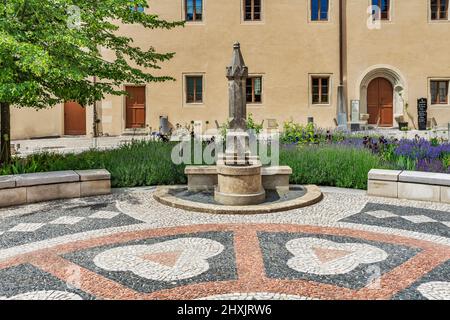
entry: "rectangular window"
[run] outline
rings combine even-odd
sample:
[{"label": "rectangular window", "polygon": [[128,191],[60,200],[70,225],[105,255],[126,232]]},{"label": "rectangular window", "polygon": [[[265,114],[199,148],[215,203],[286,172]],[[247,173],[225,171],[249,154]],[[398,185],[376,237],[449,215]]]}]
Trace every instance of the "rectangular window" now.
[{"label": "rectangular window", "polygon": [[330,100],[329,97],[329,88],[330,78],[328,77],[313,77],[312,80],[312,103],[315,104],[328,104]]},{"label": "rectangular window", "polygon": [[329,2],[328,0],[311,0],[311,21],[326,21],[328,20]]},{"label": "rectangular window", "polygon": [[203,0],[185,0],[185,20],[188,21],[202,21],[203,15]]},{"label": "rectangular window", "polygon": [[203,101],[203,76],[186,76],[186,103],[202,103]]},{"label": "rectangular window", "polygon": [[243,0],[244,9],[244,21],[260,21],[261,19],[262,5],[262,0]]},{"label": "rectangular window", "polygon": [[[389,20],[390,18],[390,0],[372,0],[372,6],[377,6],[379,9],[379,19],[384,20]],[[377,17],[377,13],[374,9],[371,14],[375,17]]]},{"label": "rectangular window", "polygon": [[431,15],[431,20],[448,20],[448,8],[449,0],[431,0],[431,9],[430,7]]},{"label": "rectangular window", "polygon": [[262,77],[248,77],[246,81],[246,99],[247,103],[262,103]]},{"label": "rectangular window", "polygon": [[139,5],[140,6],[136,5],[131,7],[130,6],[130,10],[136,12],[141,12],[141,13],[145,11],[144,7]]},{"label": "rectangular window", "polygon": [[448,89],[449,81],[447,80],[434,80],[430,82],[431,96],[431,104],[448,104]]}]

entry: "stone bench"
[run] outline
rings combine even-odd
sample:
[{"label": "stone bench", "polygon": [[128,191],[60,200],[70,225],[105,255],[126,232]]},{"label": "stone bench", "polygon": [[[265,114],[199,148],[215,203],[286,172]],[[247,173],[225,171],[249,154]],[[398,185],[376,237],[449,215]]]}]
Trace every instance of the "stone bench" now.
[{"label": "stone bench", "polygon": [[368,179],[368,195],[414,200],[438,202],[450,203],[450,174],[409,171],[386,170],[373,169],[369,172]]},{"label": "stone bench", "polygon": [[106,170],[101,169],[99,170],[87,170],[47,172],[14,175],[4,176],[0,176],[0,207],[10,206],[52,200],[83,197],[90,196],[108,194],[111,192],[110,173]]},{"label": "stone bench", "polygon": [[[213,191],[215,186],[218,184],[217,177],[217,171],[216,166],[187,166],[185,169],[185,173],[188,178],[188,190],[193,192],[204,191]],[[262,183],[265,190],[289,190],[289,177],[292,173],[292,169],[287,166],[273,166],[269,167],[264,167],[261,169]]]}]

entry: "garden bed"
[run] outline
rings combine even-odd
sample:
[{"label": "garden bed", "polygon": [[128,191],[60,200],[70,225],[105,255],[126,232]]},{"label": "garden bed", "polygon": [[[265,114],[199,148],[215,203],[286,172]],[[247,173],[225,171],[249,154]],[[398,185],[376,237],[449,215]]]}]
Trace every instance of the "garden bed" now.
[{"label": "garden bed", "polygon": [[[449,173],[450,155],[450,144],[444,141],[417,139],[388,141],[382,137],[370,137],[347,135],[338,132],[333,134],[327,131],[315,129],[312,125],[304,127],[297,126],[287,126],[281,139],[280,158],[280,165],[290,166],[293,171],[289,181],[293,184],[310,184],[360,189],[367,189],[368,172],[372,169],[389,169]],[[92,150],[77,154],[44,153],[32,155],[22,159],[15,158],[11,164],[0,167],[0,175],[69,170],[106,169],[111,173],[111,187],[129,187],[159,185],[178,185],[187,183],[187,178],[184,173],[185,165],[172,164],[171,155],[175,143],[167,143],[151,141],[135,141],[113,150]]]}]

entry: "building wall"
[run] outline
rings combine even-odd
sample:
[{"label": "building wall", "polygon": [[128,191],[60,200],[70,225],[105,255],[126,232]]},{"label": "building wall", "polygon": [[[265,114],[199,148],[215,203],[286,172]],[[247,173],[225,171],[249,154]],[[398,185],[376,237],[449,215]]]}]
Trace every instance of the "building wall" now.
[{"label": "building wall", "polygon": [[[347,0],[347,55],[348,60],[347,73],[348,96],[349,100],[360,99],[360,80],[372,69],[390,69],[401,76],[405,85],[404,102],[409,104],[409,111],[417,124],[417,99],[423,97],[430,99],[429,94],[429,78],[450,78],[450,64],[446,52],[450,52],[450,41],[446,41],[450,34],[450,25],[448,21],[442,22],[430,21],[429,16],[429,0],[393,0],[391,21],[381,23],[381,29],[368,29],[367,24],[368,14],[366,10],[370,0]],[[443,125],[450,122],[450,104],[440,106],[429,106],[429,117],[435,117],[439,125]]]},{"label": "building wall", "polygon": [[61,105],[59,105],[52,108],[39,110],[28,108],[11,108],[11,135],[13,140],[44,137],[53,137],[63,135],[63,109]]},{"label": "building wall", "polygon": [[[308,1],[279,0],[275,1],[265,0],[263,4],[263,22],[242,22],[241,0],[225,1],[205,0],[205,17],[203,23],[186,23],[186,27],[167,31],[158,30],[150,31],[134,26],[123,27],[120,31],[134,37],[136,45],[146,48],[151,44],[160,52],[176,52],[175,58],[162,65],[162,71],[154,74],[173,76],[177,81],[161,83],[153,83],[147,86],[147,123],[155,130],[159,130],[159,116],[167,115],[171,124],[185,125],[192,121],[203,120],[203,128],[215,128],[215,119],[220,123],[225,122],[228,116],[228,86],[224,68],[230,64],[233,43],[237,41],[241,42],[241,49],[250,74],[263,75],[263,103],[259,105],[248,105],[248,112],[253,114],[256,120],[260,121],[272,118],[277,119],[279,124],[291,118],[298,122],[306,122],[308,116],[313,116],[319,125],[331,127],[336,116],[336,94],[339,78],[338,7],[336,1],[332,1],[329,23],[308,22]],[[124,129],[124,97],[107,97],[102,103],[108,107],[102,110],[103,116],[108,115],[107,123],[103,122],[103,133],[120,134]],[[309,101],[309,74],[330,74],[332,87],[331,102],[328,106],[310,106]],[[184,78],[185,74],[203,74],[205,80],[204,103],[197,105],[184,104]],[[150,3],[150,10],[169,20],[179,20],[183,18],[182,0],[171,1],[155,0]]]}]

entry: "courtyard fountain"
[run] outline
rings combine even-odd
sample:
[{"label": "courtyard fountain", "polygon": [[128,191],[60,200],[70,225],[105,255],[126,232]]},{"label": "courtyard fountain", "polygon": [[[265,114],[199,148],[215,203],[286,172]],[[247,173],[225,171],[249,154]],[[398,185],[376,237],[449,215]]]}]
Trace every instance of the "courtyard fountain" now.
[{"label": "courtyard fountain", "polygon": [[244,62],[239,43],[234,43],[231,65],[226,69],[226,74],[229,84],[229,126],[226,136],[225,151],[218,154],[215,166],[187,166],[185,170],[188,180],[188,186],[169,186],[159,187],[153,196],[156,200],[167,205],[193,211],[216,213],[247,214],[277,212],[307,206],[319,202],[322,198],[322,194],[319,188],[313,185],[305,186],[289,186],[289,179],[292,169],[286,166],[263,166],[258,155],[251,152],[250,143],[250,136],[247,130],[246,94],[245,89],[246,80],[248,76],[248,69]]}]

